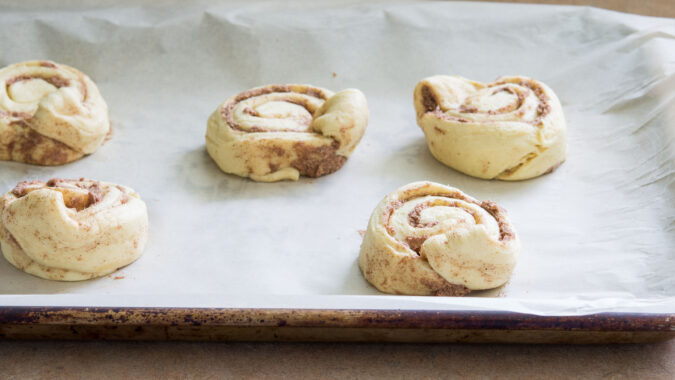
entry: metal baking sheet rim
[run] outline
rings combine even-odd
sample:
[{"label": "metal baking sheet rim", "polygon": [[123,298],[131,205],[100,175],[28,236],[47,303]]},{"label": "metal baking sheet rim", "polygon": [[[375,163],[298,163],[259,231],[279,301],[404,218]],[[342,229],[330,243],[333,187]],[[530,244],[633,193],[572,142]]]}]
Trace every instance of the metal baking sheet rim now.
[{"label": "metal baking sheet rim", "polygon": [[310,309],[169,308],[43,307],[13,306],[0,308],[0,339],[119,340],[147,340],[250,341],[419,342],[436,343],[455,342],[478,343],[557,343],[580,344],[613,343],[647,343],[675,339],[675,314],[639,313],[604,313],[576,316],[545,316],[517,313],[486,311],[388,310]]}]

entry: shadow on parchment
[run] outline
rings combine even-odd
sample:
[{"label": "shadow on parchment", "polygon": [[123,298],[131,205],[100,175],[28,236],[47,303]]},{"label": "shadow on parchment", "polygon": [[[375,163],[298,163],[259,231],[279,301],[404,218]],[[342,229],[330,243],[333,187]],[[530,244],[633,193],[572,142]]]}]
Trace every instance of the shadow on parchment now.
[{"label": "shadow on parchment", "polygon": [[235,199],[246,199],[270,197],[274,198],[295,197],[301,197],[317,190],[314,185],[317,179],[301,177],[298,181],[283,181],[267,183],[253,181],[253,180],[222,172],[208,154],[206,148],[202,147],[188,151],[177,162],[177,168],[180,178],[178,182],[188,193],[202,201],[213,202]]},{"label": "shadow on parchment", "polygon": [[16,268],[3,258],[0,258],[0,276],[3,280],[0,284],[0,294],[70,294],[76,292],[76,289],[86,286],[91,286],[92,282],[107,281],[118,272],[98,278],[80,281],[68,282],[42,279],[24,272]]},{"label": "shadow on parchment", "polygon": [[[358,261],[359,252],[357,251],[354,256],[355,258],[351,266],[347,277],[343,279],[343,284],[339,291],[334,294],[343,295],[388,295],[390,294],[380,292],[364,278],[359,266]],[[463,297],[499,298],[507,296],[509,283],[507,280],[507,283],[497,288],[477,291],[474,291]],[[397,295],[389,295],[393,297]]]},{"label": "shadow on parchment", "polygon": [[472,177],[449,167],[435,159],[429,151],[424,137],[420,136],[419,138],[413,139],[397,149],[387,152],[384,158],[375,162],[369,172],[373,175],[380,175],[389,182],[396,183],[390,190],[391,193],[399,186],[416,181],[431,181],[457,188],[471,196],[481,200],[493,199],[498,200],[502,194],[506,196],[519,193],[527,194],[543,184],[548,177],[556,174],[559,169],[550,174],[528,180],[514,181],[489,180]]}]

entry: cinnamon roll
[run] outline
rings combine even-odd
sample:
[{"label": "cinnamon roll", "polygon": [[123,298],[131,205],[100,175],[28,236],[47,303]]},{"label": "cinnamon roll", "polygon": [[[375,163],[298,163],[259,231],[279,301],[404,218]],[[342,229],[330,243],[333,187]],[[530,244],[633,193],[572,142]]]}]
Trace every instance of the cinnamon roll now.
[{"label": "cinnamon roll", "polygon": [[428,146],[433,156],[442,163],[471,176],[487,179],[520,180],[536,177],[551,172],[565,160],[567,148],[566,125],[561,105],[553,91],[543,83],[529,78],[518,76],[503,77],[494,82],[485,84],[454,76],[433,76],[418,82],[414,92],[414,101],[418,123],[424,132]]},{"label": "cinnamon roll", "polygon": [[30,61],[10,65],[0,70],[0,160],[10,160],[39,165],[61,165],[78,159],[97,150],[110,130],[110,125],[107,106],[96,86],[89,77],[72,67],[47,61]]},{"label": "cinnamon roll", "polygon": [[480,202],[457,189],[431,182],[415,182],[402,187],[385,197],[373,211],[360,250],[359,265],[365,278],[380,291],[395,294],[418,295],[463,296],[474,290],[490,289],[503,285],[509,278],[515,266],[520,247],[519,239],[504,210],[493,202],[489,201]]},{"label": "cinnamon roll", "polygon": [[365,96],[357,89],[346,89],[335,94],[328,90],[312,86],[291,84],[287,85],[271,85],[252,89],[227,99],[215,111],[208,120],[206,136],[207,152],[224,172],[250,178],[256,181],[270,182],[287,179],[296,180],[301,176],[318,177],[335,172],[343,165],[362,137],[368,122],[369,113]]},{"label": "cinnamon roll", "polygon": [[41,278],[65,281],[78,281],[106,275],[136,260],[142,253],[146,244],[148,229],[148,217],[145,204],[131,188],[110,183],[82,179],[76,180],[51,179],[47,182],[39,181],[24,181],[0,198],[0,247],[5,258],[18,269]]}]

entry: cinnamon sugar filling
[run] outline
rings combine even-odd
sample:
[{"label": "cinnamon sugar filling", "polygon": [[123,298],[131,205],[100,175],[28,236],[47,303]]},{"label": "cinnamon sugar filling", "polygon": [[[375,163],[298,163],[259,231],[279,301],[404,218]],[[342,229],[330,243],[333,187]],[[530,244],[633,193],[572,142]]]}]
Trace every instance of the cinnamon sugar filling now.
[{"label": "cinnamon sugar filling", "polygon": [[[5,91],[9,94],[9,88],[14,84],[23,81],[35,79],[40,79],[58,88],[66,87],[71,85],[71,79],[65,78],[57,74],[49,76],[47,75],[25,74],[16,76],[5,81]],[[78,82],[82,96],[83,101],[87,99],[88,93],[87,87],[83,77],[78,77]],[[0,117],[3,113],[13,117],[30,118],[32,115],[23,114],[15,112],[4,111],[0,111]],[[57,66],[49,62],[44,61],[39,64],[42,67],[57,69]]]},{"label": "cinnamon sugar filling", "polygon": [[[292,129],[271,129],[259,126],[254,126],[245,128],[236,123],[233,115],[233,111],[237,104],[243,101],[253,97],[274,93],[296,93],[306,95],[324,100],[328,100],[326,96],[320,89],[312,87],[304,87],[302,91],[294,91],[290,85],[273,85],[265,87],[259,88],[246,91],[236,96],[234,100],[224,105],[221,112],[221,115],[232,129],[244,132],[299,132],[298,130]],[[310,109],[309,103],[305,100],[293,99],[289,97],[278,100],[296,104],[306,109],[311,116],[313,113]],[[259,116],[257,111],[249,107],[243,111],[252,116]],[[309,126],[312,120],[303,117],[302,120],[296,120],[300,123]]]},{"label": "cinnamon sugar filling", "polygon": [[45,81],[58,88],[64,87],[70,85],[70,80],[57,75],[50,76],[30,75],[22,75],[11,78],[5,82],[7,88],[12,85],[18,82],[35,79],[40,79]]},{"label": "cinnamon sugar filling", "polygon": [[[500,81],[493,84],[493,86],[498,86],[512,84],[524,87],[532,91],[539,100],[536,112],[537,114],[534,120],[527,122],[537,125],[551,112],[551,107],[549,103],[549,98],[541,87],[536,84],[529,81],[512,82]],[[509,92],[517,97],[516,102],[500,108],[496,110],[489,110],[482,113],[477,107],[464,104],[457,109],[460,113],[480,113],[494,115],[511,112],[520,109],[524,103],[526,95],[509,87],[502,87],[494,91],[489,95],[494,95],[500,92]],[[467,119],[447,114],[440,107],[431,89],[427,85],[421,89],[422,97],[422,103],[426,113],[432,113],[434,117],[448,121],[463,122],[470,122]]]},{"label": "cinnamon sugar filling", "polygon": [[[32,191],[44,188],[49,188],[62,193],[65,207],[77,210],[79,212],[101,201],[103,197],[103,193],[99,181],[94,181],[89,184],[82,183],[84,179],[78,181],[70,180],[65,180],[58,178],[53,178],[46,182],[38,180],[32,181],[25,181],[19,182],[11,192],[17,197],[20,198],[26,195]],[[75,186],[78,189],[74,189],[67,185]],[[86,191],[78,191],[79,188]]]},{"label": "cinnamon sugar filling", "polygon": [[[500,241],[507,241],[514,238],[515,234],[507,220],[505,215],[505,211],[495,203],[491,201],[486,201],[480,202],[456,192],[450,193],[437,193],[425,194],[421,196],[435,196],[460,200],[480,206],[487,212],[497,221],[500,232]],[[437,200],[418,204],[408,215],[408,222],[415,228],[427,228],[435,226],[437,222],[421,223],[421,214],[424,209],[435,206],[462,207],[460,203],[450,200]],[[394,237],[395,233],[390,223],[393,213],[406,202],[412,199],[421,197],[417,196],[401,200],[397,200],[388,205],[385,211],[385,228],[390,235]],[[419,253],[421,246],[427,237],[407,237],[405,243],[414,251]],[[473,216],[476,223],[480,225],[481,221],[480,215],[473,210],[463,207],[461,208]],[[410,193],[420,188],[408,190]]]}]

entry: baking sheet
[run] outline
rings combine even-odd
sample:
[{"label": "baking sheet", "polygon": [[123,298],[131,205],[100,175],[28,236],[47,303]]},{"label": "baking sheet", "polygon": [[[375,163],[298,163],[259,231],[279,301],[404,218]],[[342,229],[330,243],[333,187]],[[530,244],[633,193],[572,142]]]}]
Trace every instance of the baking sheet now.
[{"label": "baking sheet", "polygon": [[[126,184],[139,192],[149,207],[150,236],[146,252],[137,262],[108,277],[73,284],[34,279],[0,259],[0,305],[247,307],[491,310],[568,315],[612,311],[643,312],[675,312],[675,111],[675,20],[634,16],[590,8],[454,2],[375,2],[364,5],[346,2],[297,3],[293,2],[104,2],[84,12],[76,0],[57,5],[36,1],[0,6],[0,65],[31,59],[48,59],[71,65],[93,77],[108,104],[115,131],[113,138],[91,156],[63,167],[47,168],[0,161],[0,189],[10,190],[19,180],[84,177]],[[524,245],[516,271],[506,287],[464,298],[382,296],[362,278],[356,263],[363,229],[380,198],[398,187],[415,180],[430,180],[455,186],[480,199],[492,199],[507,209]],[[419,79],[442,72],[489,82],[506,73],[528,75],[547,83],[560,97],[568,123],[569,149],[568,161],[551,175],[517,183],[477,180],[443,166],[431,156],[415,120],[411,91]],[[260,84],[309,83],[336,91],[351,87],[360,88],[368,97],[371,119],[364,138],[342,169],[324,178],[277,183],[259,183],[221,173],[205,152],[204,137],[207,118],[224,98]]]}]

